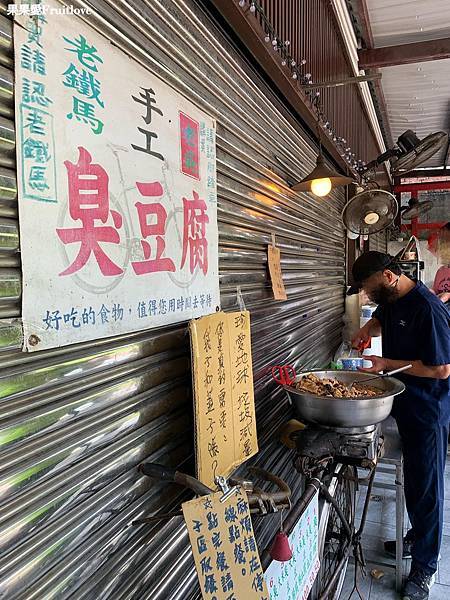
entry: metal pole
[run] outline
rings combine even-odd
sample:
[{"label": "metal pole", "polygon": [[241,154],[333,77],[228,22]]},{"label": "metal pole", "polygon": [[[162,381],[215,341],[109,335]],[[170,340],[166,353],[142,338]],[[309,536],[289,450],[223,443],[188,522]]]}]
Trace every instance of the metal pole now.
[{"label": "metal pole", "polygon": [[300,86],[302,89],[313,88],[333,88],[351,84],[360,83],[368,81],[381,80],[382,74],[380,73],[373,73],[375,74],[360,76],[343,78],[338,80],[328,81],[314,82],[310,84],[303,84]]},{"label": "metal pole", "polygon": [[396,591],[400,592],[402,586],[403,572],[403,546],[404,524],[404,490],[403,475],[402,460],[401,462],[396,464],[396,479],[395,483],[396,487]]}]

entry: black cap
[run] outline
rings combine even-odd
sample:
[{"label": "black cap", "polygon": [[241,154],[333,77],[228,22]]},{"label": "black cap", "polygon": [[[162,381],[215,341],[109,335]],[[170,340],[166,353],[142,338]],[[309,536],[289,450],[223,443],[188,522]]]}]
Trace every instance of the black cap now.
[{"label": "black cap", "polygon": [[352,273],[355,284],[351,287],[347,293],[347,295],[358,293],[362,286],[362,282],[367,279],[372,275],[378,272],[382,272],[395,264],[395,257],[378,251],[368,251],[361,255],[355,262],[352,268]]}]

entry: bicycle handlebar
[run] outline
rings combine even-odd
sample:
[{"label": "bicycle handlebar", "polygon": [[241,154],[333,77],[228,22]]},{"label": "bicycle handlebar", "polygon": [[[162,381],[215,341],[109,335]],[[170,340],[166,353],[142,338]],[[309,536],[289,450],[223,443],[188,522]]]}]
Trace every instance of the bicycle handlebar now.
[{"label": "bicycle handlebar", "polygon": [[[283,480],[263,469],[255,467],[251,467],[249,471],[278,487],[277,491],[268,492],[258,488],[252,488],[248,493],[249,504],[252,508],[256,507],[259,510],[267,511],[267,503],[273,507],[277,505],[286,506],[290,506],[290,501],[291,491],[289,487]],[[176,483],[190,489],[200,496],[209,494],[214,491],[195,478],[171,468],[155,463],[146,462],[139,465],[138,469],[145,475],[161,481]]]},{"label": "bicycle handlebar", "polygon": [[165,466],[160,464],[147,462],[139,465],[139,469],[144,475],[165,481],[174,482],[176,475],[176,470]]},{"label": "bicycle handlebar", "polygon": [[197,479],[186,474],[160,464],[147,462],[140,464],[138,468],[144,475],[152,477],[161,481],[176,483],[192,490],[198,495],[206,495],[212,492],[212,490]]}]

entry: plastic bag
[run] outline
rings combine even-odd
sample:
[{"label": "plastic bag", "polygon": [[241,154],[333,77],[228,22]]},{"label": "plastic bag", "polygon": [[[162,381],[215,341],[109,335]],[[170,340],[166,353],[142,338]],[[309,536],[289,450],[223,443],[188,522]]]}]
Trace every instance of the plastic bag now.
[{"label": "plastic bag", "polygon": [[358,368],[363,366],[363,362],[358,351],[352,347],[351,342],[345,340],[341,344],[335,354],[333,362],[335,363],[338,369],[344,369],[357,370]]}]

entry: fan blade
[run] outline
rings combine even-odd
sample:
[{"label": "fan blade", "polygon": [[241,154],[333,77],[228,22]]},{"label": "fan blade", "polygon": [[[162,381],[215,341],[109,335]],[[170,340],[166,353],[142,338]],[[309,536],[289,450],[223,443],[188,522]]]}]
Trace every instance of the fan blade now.
[{"label": "fan blade", "polygon": [[420,143],[405,154],[399,156],[397,160],[392,162],[391,167],[392,174],[397,174],[400,170],[409,171],[424,163],[440,150],[444,148],[448,140],[448,133],[441,131],[430,134],[424,138]]},{"label": "fan blade", "polygon": [[411,219],[416,218],[422,215],[427,214],[432,208],[434,204],[430,201],[424,201],[426,202],[421,202],[411,207],[406,209],[402,214],[402,219],[410,220]]},{"label": "fan blade", "polygon": [[364,235],[369,235],[384,230],[392,224],[397,214],[398,208],[397,202],[394,196],[388,192],[378,189],[367,189],[353,196],[344,208],[342,215],[342,219],[347,229],[355,234]]}]

